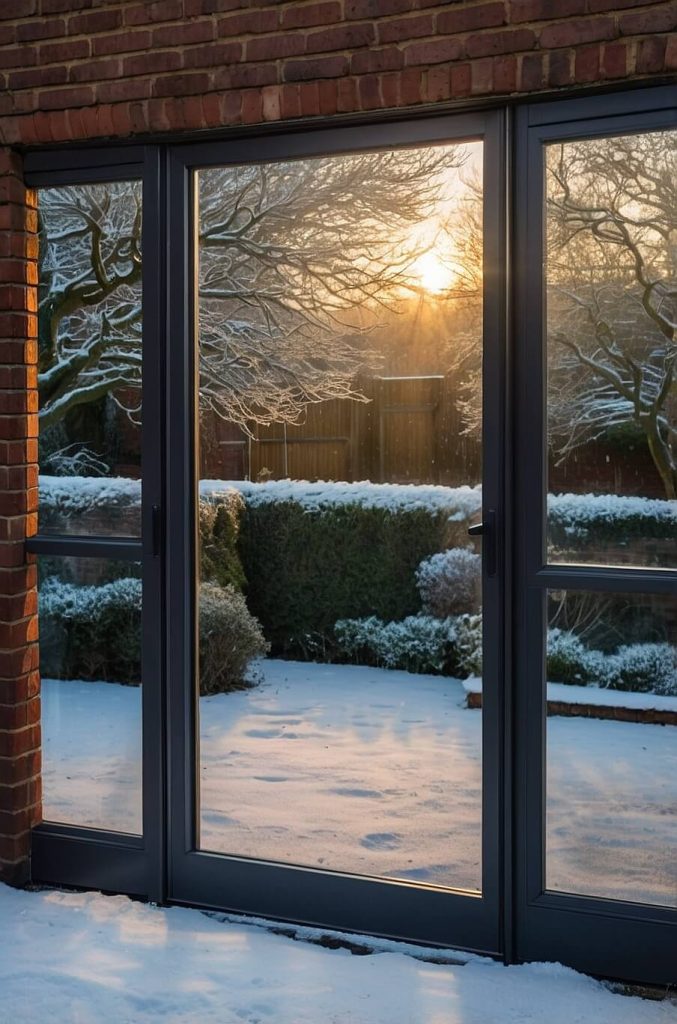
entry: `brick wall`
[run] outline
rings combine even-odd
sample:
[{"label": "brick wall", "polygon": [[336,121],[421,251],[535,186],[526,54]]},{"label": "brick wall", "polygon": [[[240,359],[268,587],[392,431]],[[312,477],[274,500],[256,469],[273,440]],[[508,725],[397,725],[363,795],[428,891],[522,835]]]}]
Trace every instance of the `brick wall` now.
[{"label": "brick wall", "polygon": [[39,817],[39,708],[35,606],[35,567],[24,553],[23,539],[36,530],[36,247],[34,198],[22,187],[20,162],[11,147],[157,132],[190,130],[420,105],[463,98],[518,95],[669,75],[677,70],[677,0],[353,0],[0,0],[0,412],[0,878],[21,882],[27,875],[28,829]]},{"label": "brick wall", "polygon": [[0,278],[3,287],[0,314],[0,880],[22,883],[27,877],[30,827],[40,818],[40,713],[35,580],[36,567],[24,551],[24,539],[36,531],[37,487],[37,339],[36,292],[37,248],[35,196],[21,182],[21,160],[5,148],[0,151]]}]

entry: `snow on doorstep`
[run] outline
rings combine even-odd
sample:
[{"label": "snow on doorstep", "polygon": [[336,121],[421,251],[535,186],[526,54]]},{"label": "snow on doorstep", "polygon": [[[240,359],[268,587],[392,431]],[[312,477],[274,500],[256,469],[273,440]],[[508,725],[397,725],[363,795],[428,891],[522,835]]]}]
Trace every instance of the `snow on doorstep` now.
[{"label": "snow on doorstep", "polygon": [[278,480],[266,482],[203,480],[199,483],[201,495],[208,496],[232,489],[238,490],[249,504],[255,505],[273,502],[293,501],[299,503],[308,511],[318,511],[329,507],[357,505],[367,508],[381,508],[393,511],[406,511],[422,509],[452,513],[450,518],[461,521],[481,510],[481,486],[448,487],[439,485],[379,484],[366,482]]},{"label": "snow on doorstep", "polygon": [[221,919],[187,908],[161,908],[99,893],[23,892],[0,885],[0,935],[12,938],[3,942],[0,960],[0,1024],[248,1024],[546,1024],[674,1024],[677,1011],[673,1003],[648,1001],[617,994],[601,983],[555,963],[507,967],[479,957],[462,966],[425,963],[396,951],[357,957],[342,949],[330,950],[273,934],[259,927]]},{"label": "snow on doorstep", "polygon": [[[649,693],[628,692],[592,686],[580,686],[549,682],[547,686],[547,699],[554,702],[587,705],[601,707],[619,707],[631,709],[673,711],[677,711],[677,697],[660,695]],[[466,693],[482,693],[482,680],[477,678],[469,678],[461,682]]]}]

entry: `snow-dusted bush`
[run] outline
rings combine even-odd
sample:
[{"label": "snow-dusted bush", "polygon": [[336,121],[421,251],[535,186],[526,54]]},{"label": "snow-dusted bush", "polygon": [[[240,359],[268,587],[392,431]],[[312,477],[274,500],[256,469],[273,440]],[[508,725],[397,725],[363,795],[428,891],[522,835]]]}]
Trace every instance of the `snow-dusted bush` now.
[{"label": "snow-dusted bush", "polygon": [[385,622],[374,616],[361,619],[340,620],[335,623],[334,630],[338,650],[343,656],[360,664],[370,664],[390,669],[398,668],[421,673],[442,673],[452,657],[455,631],[453,619],[444,620],[424,615],[408,616],[402,621]]},{"label": "snow-dusted bush", "polygon": [[247,670],[253,658],[264,656],[268,652],[269,646],[264,637],[259,622],[250,614],[243,595],[232,586],[222,587],[213,583],[203,583],[200,588],[199,617],[200,657],[200,694],[205,695],[240,689],[248,685]]},{"label": "snow-dusted bush", "polygon": [[591,682],[601,682],[596,677],[594,670],[597,666],[590,658],[591,653],[579,638],[572,632],[556,628],[548,630],[546,656],[547,675],[548,681],[564,683],[574,685],[586,685]]},{"label": "snow-dusted bush", "polygon": [[611,658],[611,677],[607,685],[612,689],[637,692],[648,692],[666,695],[677,695],[677,651],[670,643],[643,643],[621,646]]},{"label": "snow-dusted bush", "polygon": [[243,497],[237,492],[232,490],[219,495],[218,499],[201,501],[199,505],[199,555],[200,575],[201,581],[217,583],[221,586],[233,585],[237,590],[244,590],[246,581],[244,571],[238,549],[238,537],[244,509]]},{"label": "snow-dusted bush", "polygon": [[454,632],[455,660],[459,677],[476,676],[481,677],[482,673],[483,641],[482,614],[464,614],[457,617],[454,621]]},{"label": "snow-dusted bush", "polygon": [[589,543],[630,543],[634,538],[644,539],[648,538],[667,539],[673,538],[677,529],[677,501],[630,496],[582,494],[549,494],[547,498],[549,535],[552,543],[563,548],[573,541],[578,545]]},{"label": "snow-dusted bush", "polygon": [[481,556],[471,550],[464,548],[451,548],[445,551],[436,553],[421,562],[416,571],[416,579],[424,610],[430,614],[440,618],[446,618],[457,613],[475,611],[479,603],[479,588],[481,573]]},{"label": "snow-dusted bush", "polygon": [[41,672],[46,677],[111,680],[135,685],[141,681],[141,628],[142,582],[137,578],[123,578],[99,585],[83,586],[73,584],[53,576],[43,580],[39,588],[39,615]]}]

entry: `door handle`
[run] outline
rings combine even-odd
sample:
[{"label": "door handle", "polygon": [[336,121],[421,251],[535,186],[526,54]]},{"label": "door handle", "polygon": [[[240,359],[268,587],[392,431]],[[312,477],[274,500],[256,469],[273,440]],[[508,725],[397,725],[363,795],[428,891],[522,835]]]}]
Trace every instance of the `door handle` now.
[{"label": "door handle", "polygon": [[481,536],[483,540],[483,554],[487,576],[494,577],[497,571],[497,545],[496,514],[495,510],[487,510],[481,523],[468,527],[467,534],[471,537]]}]

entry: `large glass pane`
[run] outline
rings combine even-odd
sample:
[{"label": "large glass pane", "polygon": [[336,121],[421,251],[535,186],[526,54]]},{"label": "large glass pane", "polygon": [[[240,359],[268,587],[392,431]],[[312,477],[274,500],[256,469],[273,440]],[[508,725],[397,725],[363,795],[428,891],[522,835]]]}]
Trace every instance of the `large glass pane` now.
[{"label": "large glass pane", "polygon": [[546,885],[550,890],[677,907],[677,620],[674,596],[551,591],[548,598],[547,693],[551,716],[547,720],[547,828]]},{"label": "large glass pane", "polygon": [[548,559],[552,561],[674,568],[677,564],[677,387],[675,350],[677,311],[677,130],[550,144],[546,149],[547,215],[548,520]]},{"label": "large glass pane", "polygon": [[43,813],[46,820],[127,833],[142,833],[141,625],[142,587],[140,564],[88,558],[40,558],[39,612],[42,709]]},{"label": "large glass pane", "polygon": [[198,171],[199,501],[199,846],[205,850],[480,891],[481,885],[481,619],[480,556],[466,529],[481,508],[482,144],[473,143]]},{"label": "large glass pane", "polygon": [[135,181],[47,188],[38,190],[40,235],[39,278],[39,523],[41,533],[138,536],[140,532],[141,480],[141,324],[141,182]]}]

